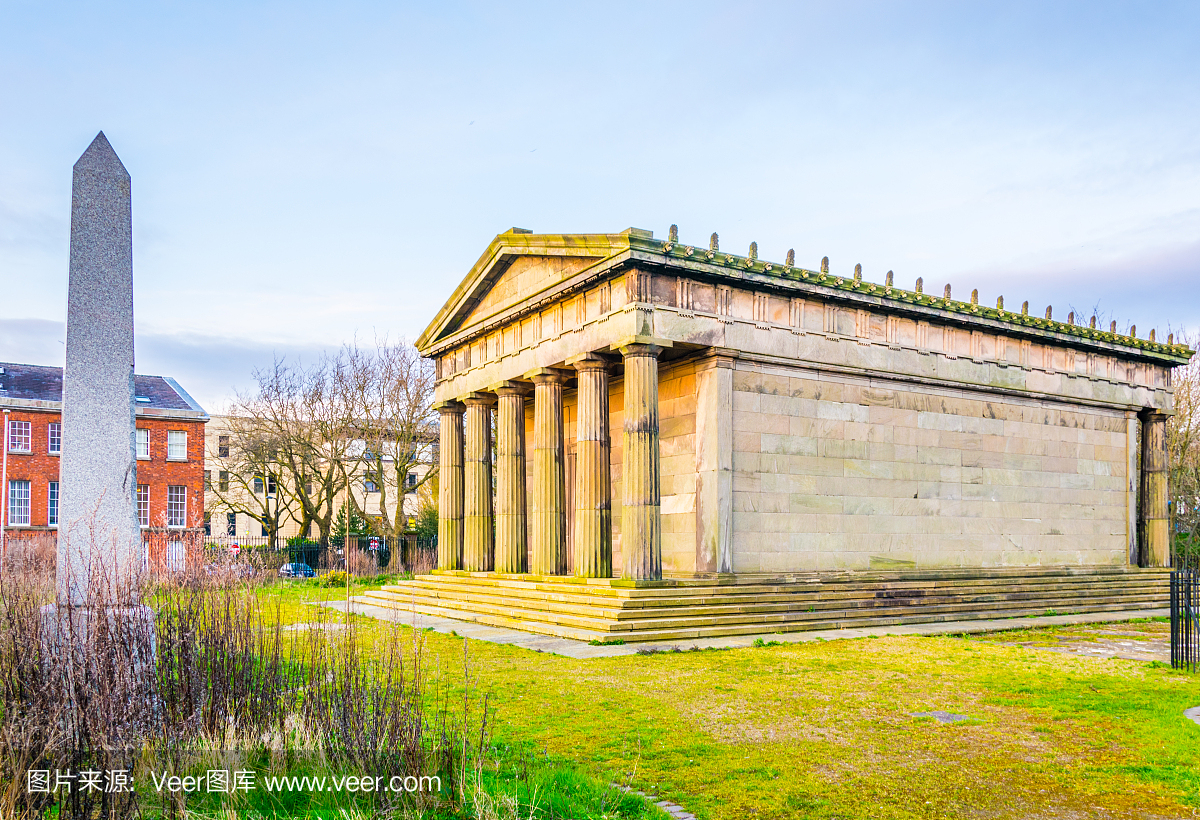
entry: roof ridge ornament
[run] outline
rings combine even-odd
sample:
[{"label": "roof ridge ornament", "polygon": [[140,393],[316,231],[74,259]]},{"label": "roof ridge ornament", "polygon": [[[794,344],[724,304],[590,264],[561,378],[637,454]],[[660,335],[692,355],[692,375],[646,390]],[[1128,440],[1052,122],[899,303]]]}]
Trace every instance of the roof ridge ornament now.
[{"label": "roof ridge ornament", "polygon": [[821,266],[821,273],[829,274],[829,256],[822,257]]},{"label": "roof ridge ornament", "polygon": [[670,224],[669,230],[668,241],[672,243],[678,243],[678,226],[675,224]]},{"label": "roof ridge ornament", "polygon": [[710,251],[715,252],[719,250],[719,237],[717,232],[712,232],[710,239]]},{"label": "roof ridge ornament", "polygon": [[788,249],[786,257],[786,266],[790,268],[794,266],[795,262],[795,253],[794,249]]},{"label": "roof ridge ornament", "polygon": [[856,264],[854,272],[854,282],[858,283],[862,281],[862,267],[861,263]]},{"label": "roof ridge ornament", "polygon": [[758,260],[758,247],[756,241],[752,241],[749,246],[748,257],[751,260]]},{"label": "roof ridge ornament", "polygon": [[893,287],[893,281],[894,275],[892,270],[888,270],[885,279],[885,286],[889,288]]}]

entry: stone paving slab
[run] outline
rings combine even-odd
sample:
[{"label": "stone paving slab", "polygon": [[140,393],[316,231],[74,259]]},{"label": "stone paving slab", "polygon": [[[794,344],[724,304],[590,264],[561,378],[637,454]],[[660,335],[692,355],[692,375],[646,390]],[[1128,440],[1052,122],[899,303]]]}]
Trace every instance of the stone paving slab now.
[{"label": "stone paving slab", "polygon": [[[593,646],[579,641],[535,634],[507,628],[482,625],[445,617],[424,615],[371,604],[360,595],[349,602],[351,612],[446,634],[453,632],[464,637],[581,659],[629,655],[649,650],[670,651],[674,649],[750,647],[758,640],[794,643],[891,635],[937,635],[988,632],[1094,623],[1116,622],[1144,618],[1169,616],[1169,608],[1059,615],[836,629],[786,633],[769,633],[672,641]],[[346,611],[347,601],[341,600],[321,604],[337,611]]]}]

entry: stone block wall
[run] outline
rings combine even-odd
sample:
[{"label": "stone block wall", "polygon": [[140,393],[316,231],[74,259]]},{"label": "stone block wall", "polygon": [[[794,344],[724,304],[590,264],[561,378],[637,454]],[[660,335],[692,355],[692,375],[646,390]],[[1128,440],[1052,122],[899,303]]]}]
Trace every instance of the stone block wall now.
[{"label": "stone block wall", "polygon": [[1127,560],[1129,426],[1122,412],[922,386],[916,389],[853,376],[822,374],[804,369],[740,364],[733,374],[733,468],[734,568],[736,572],[923,567],[1126,564]]}]

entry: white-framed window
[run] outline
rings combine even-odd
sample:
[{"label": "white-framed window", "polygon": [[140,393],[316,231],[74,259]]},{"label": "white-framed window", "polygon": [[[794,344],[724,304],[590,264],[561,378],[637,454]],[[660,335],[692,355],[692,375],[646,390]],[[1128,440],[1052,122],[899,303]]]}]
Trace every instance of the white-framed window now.
[{"label": "white-framed window", "polygon": [[378,493],[378,488],[376,482],[368,479],[369,480],[364,480],[364,491],[367,493]]},{"label": "white-framed window", "polygon": [[146,428],[137,428],[135,432],[136,436],[136,457],[139,459],[150,459],[150,451],[149,430]]},{"label": "white-framed window", "polygon": [[32,439],[31,422],[27,421],[10,420],[8,434],[8,452],[30,452]]},{"label": "white-framed window", "polygon": [[186,486],[180,485],[169,485],[168,489],[167,506],[167,527],[184,527],[186,520]]},{"label": "white-framed window", "polygon": [[138,484],[137,491],[136,502],[138,519],[140,527],[149,527],[150,523],[150,489],[148,484]]},{"label": "white-framed window", "polygon": [[61,435],[62,427],[61,422],[52,422],[48,424],[48,453],[53,454],[61,454]]},{"label": "white-framed window", "polygon": [[55,528],[59,522],[59,481],[50,481],[48,484],[48,514],[47,525]]},{"label": "white-framed window", "polygon": [[8,524],[15,526],[26,526],[30,525],[31,505],[31,485],[29,480],[9,480],[9,497]]},{"label": "white-framed window", "polygon": [[165,557],[165,564],[166,568],[172,571],[182,571],[186,565],[186,552],[184,544],[182,541],[175,540],[168,542]]},{"label": "white-framed window", "polygon": [[187,448],[187,431],[168,431],[168,450],[167,459],[174,460],[186,461],[188,457]]}]

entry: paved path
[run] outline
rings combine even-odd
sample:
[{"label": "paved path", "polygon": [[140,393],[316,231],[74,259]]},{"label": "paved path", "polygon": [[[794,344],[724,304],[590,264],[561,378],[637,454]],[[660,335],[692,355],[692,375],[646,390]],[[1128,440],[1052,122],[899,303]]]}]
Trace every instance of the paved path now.
[{"label": "paved path", "polygon": [[[1140,618],[1169,616],[1169,609],[1147,609],[1130,611],[1030,617],[822,630],[778,634],[767,632],[761,634],[662,642],[644,642],[622,645],[593,646],[583,642],[441,617],[413,613],[367,603],[361,596],[350,600],[351,611],[376,618],[448,634],[452,632],[468,638],[582,659],[636,654],[650,650],[669,651],[674,649],[750,647],[756,639],[791,643],[891,635],[934,635],[989,632],[1028,628],[1123,621]],[[326,601],[325,606],[345,612],[347,601]]]}]

